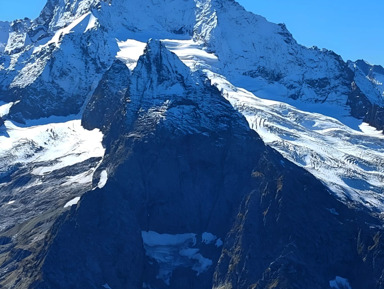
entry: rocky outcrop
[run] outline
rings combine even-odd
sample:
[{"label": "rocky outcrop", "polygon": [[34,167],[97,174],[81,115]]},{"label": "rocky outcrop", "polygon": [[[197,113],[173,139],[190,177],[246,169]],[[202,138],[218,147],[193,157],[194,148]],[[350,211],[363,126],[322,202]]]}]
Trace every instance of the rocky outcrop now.
[{"label": "rocky outcrop", "polygon": [[330,281],[339,276],[346,278],[352,288],[383,288],[382,277],[382,267],[375,262],[382,262],[384,255],[383,247],[379,244],[383,231],[378,221],[363,211],[357,211],[339,202],[320,184],[309,175],[286,162],[282,171],[271,161],[272,153],[266,158],[259,160],[259,165],[263,170],[255,174],[261,181],[260,187],[244,197],[238,215],[228,235],[214,275],[214,288],[330,288]]},{"label": "rocky outcrop", "polygon": [[349,66],[354,71],[354,80],[352,84],[352,92],[350,95],[348,102],[351,108],[351,114],[356,117],[361,119],[380,130],[384,130],[384,88],[383,84],[384,76],[384,68],[377,65],[371,65],[361,59],[355,62],[348,62]]},{"label": "rocky outcrop", "polygon": [[117,59],[105,74],[99,83],[92,96],[88,102],[82,117],[82,126],[89,130],[99,128],[103,133],[108,134],[113,128],[111,123],[117,124],[119,118],[123,118],[125,113],[126,100],[125,95],[130,83],[130,72],[126,65]]},{"label": "rocky outcrop", "polygon": [[21,122],[25,119],[36,119],[53,115],[60,116],[66,116],[79,113],[87,97],[95,88],[102,75],[111,65],[117,49],[116,43],[110,43],[103,29],[93,30],[86,30],[89,20],[89,16],[71,29],[75,31],[67,35],[58,43],[49,43],[38,48],[29,65],[23,68],[11,84],[10,93],[14,100],[21,100],[11,108],[10,117]]},{"label": "rocky outcrop", "polygon": [[382,107],[377,104],[371,102],[365,94],[361,91],[359,87],[358,88],[354,82],[351,84],[352,89],[349,95],[347,104],[351,107],[351,115],[359,119],[361,119],[365,122],[378,129],[379,130],[384,131],[384,107]]},{"label": "rocky outcrop", "polygon": [[99,288],[106,284],[112,288],[138,288],[142,286],[141,278],[145,256],[139,228],[135,216],[131,213],[130,202],[120,191],[110,187],[115,193],[111,194],[97,189],[84,196],[79,207],[74,207],[58,219],[46,238],[43,251],[37,257],[44,259],[39,271],[34,271],[36,275],[35,280],[28,288],[45,289],[52,288]]}]

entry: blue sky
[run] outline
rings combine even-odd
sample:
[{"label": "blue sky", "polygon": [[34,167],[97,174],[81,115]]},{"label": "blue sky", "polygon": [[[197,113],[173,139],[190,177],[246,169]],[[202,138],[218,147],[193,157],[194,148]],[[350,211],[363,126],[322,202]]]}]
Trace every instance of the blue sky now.
[{"label": "blue sky", "polygon": [[48,0],[0,0],[0,21],[3,20],[9,21],[26,17],[33,18],[37,17],[47,1]]},{"label": "blue sky", "polygon": [[[306,46],[316,46],[333,50],[347,60],[364,59],[373,64],[384,65],[384,0],[378,0],[348,0],[323,0],[319,1],[299,0],[238,0],[246,9],[262,16],[273,22],[286,24],[288,28],[298,42]],[[0,0],[0,20],[11,20],[26,17],[35,18],[39,13],[47,0]]]},{"label": "blue sky", "polygon": [[290,31],[298,42],[306,46],[316,46],[333,50],[340,55],[346,60],[364,59],[373,64],[379,64],[384,66],[384,0],[323,0],[319,1],[303,0],[238,0],[246,9],[260,15],[266,17],[269,21],[279,23],[285,23]]}]

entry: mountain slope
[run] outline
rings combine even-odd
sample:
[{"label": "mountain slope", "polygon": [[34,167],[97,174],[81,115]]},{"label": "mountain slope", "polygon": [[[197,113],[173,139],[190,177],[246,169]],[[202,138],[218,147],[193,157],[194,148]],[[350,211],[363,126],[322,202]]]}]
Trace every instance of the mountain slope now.
[{"label": "mountain slope", "polygon": [[[325,103],[350,108],[352,116],[363,119],[381,130],[382,121],[377,112],[383,105],[382,95],[374,94],[365,88],[370,84],[369,79],[354,77],[354,71],[337,55],[330,51],[306,48],[297,44],[284,25],[278,25],[267,22],[264,18],[245,11],[239,4],[233,1],[216,1],[212,0],[196,1],[148,1],[144,2],[120,0],[111,2],[103,1],[69,1],[66,5],[49,1],[38,19],[32,22],[26,22],[20,34],[20,39],[29,39],[27,42],[15,39],[10,47],[5,49],[3,74],[7,74],[2,86],[8,99],[13,100],[21,99],[12,95],[24,95],[14,112],[23,116],[12,116],[20,120],[45,116],[50,114],[63,115],[77,113],[89,94],[96,88],[91,79],[99,79],[111,64],[111,54],[116,53],[116,38],[122,40],[130,38],[145,42],[150,38],[194,39],[198,43],[202,44],[205,50],[215,53],[221,59],[212,69],[230,79],[233,84],[245,88],[262,97],[274,97],[298,99],[302,101],[319,104]],[[64,61],[54,61],[54,58],[63,59],[76,57],[76,68]],[[24,116],[33,104],[37,96],[41,104],[33,109],[36,113]],[[44,75],[61,75],[59,82],[53,76],[53,85],[49,83]],[[74,79],[71,72],[75,72],[79,79]],[[74,81],[76,85],[68,87],[68,83]],[[57,99],[56,94],[62,94],[61,99]],[[74,50],[66,46],[80,47]],[[69,106],[74,107],[69,110],[62,107]],[[8,89],[14,87],[10,96]],[[363,99],[365,105],[359,105]],[[21,48],[11,48],[16,45]],[[89,58],[95,60],[89,63]],[[167,11],[166,15],[160,11]]]},{"label": "mountain slope", "polygon": [[[367,252],[373,239],[383,234],[376,220],[363,211],[354,219],[355,210],[336,200],[319,181],[264,145],[256,133],[249,129],[245,120],[200,73],[191,73],[186,66],[159,41],[150,41],[131,76],[125,93],[126,107],[119,106],[126,122],[121,122],[121,117],[104,119],[112,126],[120,128],[118,136],[109,129],[105,134],[106,155],[99,169],[98,187],[84,195],[79,203],[56,220],[36,255],[32,254],[26,264],[31,271],[24,272],[28,277],[15,282],[16,288],[98,288],[106,284],[112,288],[179,288],[183,286],[191,288],[267,288],[273,284],[278,288],[326,288],[336,276],[343,276],[355,289],[367,285],[381,289],[378,277],[382,274],[377,263],[382,253],[380,247],[373,247]],[[210,244],[209,238],[199,236],[213,236],[223,243]],[[360,273],[358,280],[353,276],[355,271]],[[181,243],[180,238],[190,238]],[[71,273],[76,266],[76,273]]]},{"label": "mountain slope", "polygon": [[4,221],[0,229],[0,286],[6,288],[273,288],[384,288],[383,227],[383,135],[368,124],[382,129],[381,68],[360,62],[346,63],[334,52],[299,46],[284,26],[267,22],[263,17],[247,12],[236,1],[200,0],[91,0],[49,0],[39,17],[0,24],[4,31],[0,43],[7,43],[0,52],[0,122],[0,142],[6,145],[1,153],[0,185],[2,189],[0,214]]}]

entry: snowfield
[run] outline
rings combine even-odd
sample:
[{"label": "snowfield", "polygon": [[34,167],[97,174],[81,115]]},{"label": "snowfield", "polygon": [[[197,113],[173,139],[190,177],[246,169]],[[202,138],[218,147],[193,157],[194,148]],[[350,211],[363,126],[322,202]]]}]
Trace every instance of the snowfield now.
[{"label": "snowfield", "polygon": [[192,233],[178,234],[162,234],[152,231],[142,231],[142,236],[145,250],[148,257],[156,261],[159,266],[159,270],[157,278],[164,281],[165,284],[169,285],[172,274],[175,269],[179,267],[190,267],[198,275],[205,272],[212,264],[212,260],[203,256],[200,252],[201,247],[213,244],[217,240],[221,240],[211,233],[204,232],[199,239],[202,241],[198,241],[197,234]]},{"label": "snowfield", "polygon": [[41,175],[78,163],[93,157],[101,157],[105,154],[101,143],[103,135],[99,130],[88,131],[81,127],[81,120],[70,120],[62,122],[32,125],[40,121],[31,121],[32,126],[26,125],[18,125],[9,121],[5,121],[5,125],[0,130],[0,140],[1,144],[0,151],[0,162],[1,166],[0,171],[3,171],[17,163],[50,163],[53,165],[45,166],[37,166],[32,172],[32,174]]},{"label": "snowfield", "polygon": [[216,56],[205,51],[199,45],[191,40],[164,40],[163,43],[173,52],[189,67],[195,71],[197,67],[203,69],[212,84],[216,86],[235,108],[245,116],[251,128],[259,134],[265,143],[278,151],[287,159],[304,168],[328,186],[339,198],[345,202],[357,205],[362,205],[379,214],[384,211],[384,135],[369,125],[349,116],[349,112],[346,107],[311,104],[298,101],[284,99],[280,97],[278,87],[275,95],[269,91],[270,99],[257,97],[254,93],[233,85],[222,75],[215,73],[219,68],[219,63]]},{"label": "snowfield", "polygon": [[118,46],[120,50],[118,52],[116,56],[116,58],[124,62],[131,71],[136,67],[138,59],[143,53],[146,46],[146,43],[130,39],[129,39],[125,41],[118,41]]},{"label": "snowfield", "polygon": [[[24,125],[17,124],[6,120],[4,125],[0,127],[0,190],[3,192],[0,197],[0,217],[3,221],[0,225],[0,232],[16,223],[25,221],[45,211],[55,209],[62,206],[66,208],[78,203],[80,194],[92,189],[93,174],[104,155],[105,150],[102,145],[102,133],[98,130],[89,131],[82,128],[80,119],[72,119],[50,118],[31,121]],[[3,104],[0,109],[4,108],[8,104]]]},{"label": "snowfield", "polygon": [[231,86],[226,80],[219,76],[211,74],[212,83],[220,89],[233,106],[245,116],[251,128],[259,134],[265,143],[278,151],[287,159],[304,168],[328,186],[339,198],[348,203],[361,204],[378,213],[384,211],[384,189],[382,185],[384,181],[384,135],[368,125],[363,123],[359,124],[360,130],[353,129],[336,119],[316,113],[300,110],[286,103],[262,99],[245,90]]}]

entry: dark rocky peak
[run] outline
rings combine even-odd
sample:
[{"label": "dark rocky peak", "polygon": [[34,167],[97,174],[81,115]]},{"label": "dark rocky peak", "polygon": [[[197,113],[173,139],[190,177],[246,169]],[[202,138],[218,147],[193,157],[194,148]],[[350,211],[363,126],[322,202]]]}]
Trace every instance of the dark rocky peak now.
[{"label": "dark rocky peak", "polygon": [[143,56],[141,56],[136,67],[133,72],[131,80],[131,87],[129,91],[129,101],[127,109],[127,119],[129,123],[137,119],[137,113],[157,118],[159,122],[173,127],[179,129],[183,128],[184,131],[197,132],[209,131],[214,132],[230,130],[229,129],[234,126],[250,129],[242,116],[234,111],[232,107],[222,96],[218,89],[211,85],[209,80],[200,72],[192,72],[175,54],[170,51],[158,40],[150,40]]},{"label": "dark rocky peak", "polygon": [[[193,288],[210,288],[214,263],[219,256],[220,246],[206,246],[200,240],[201,254],[195,253],[197,260],[182,259],[181,264],[167,280],[159,276],[160,264],[146,256],[141,232],[153,231],[174,234],[201,234],[209,232],[224,238],[244,191],[248,191],[253,183],[251,175],[253,164],[265,148],[259,137],[249,129],[244,118],[233,109],[216,88],[212,86],[200,75],[191,73],[185,65],[159,41],[151,39],[130,78],[130,85],[125,95],[126,107],[117,105],[116,109],[136,117],[131,119],[132,125],[122,126],[114,121],[106,137],[106,155],[95,176],[108,175],[107,184],[85,194],[78,206],[59,218],[48,234],[39,255],[31,259],[31,264],[39,264],[40,272],[32,277],[36,282],[25,288],[98,288],[106,284],[112,288],[138,288],[144,283],[154,285],[158,288],[181,288],[177,285],[192,283]],[[121,99],[120,88],[125,86],[128,77],[127,70],[120,62],[115,62],[99,83],[99,93],[88,106],[92,110],[117,96],[117,104]],[[115,118],[108,113],[102,113],[102,123],[106,123]],[[77,273],[69,274],[76,263]],[[204,268],[196,272],[194,265]],[[188,251],[197,252],[200,246]],[[112,83],[119,86],[113,88],[108,87]],[[117,134],[109,133],[115,129],[119,130]],[[146,85],[137,85],[138,80]],[[86,245],[90,239],[92,244]]]},{"label": "dark rocky peak", "polygon": [[[176,55],[170,51],[162,44],[160,40],[150,39],[148,42],[143,55],[139,58],[138,63],[136,67],[133,72],[133,77],[140,78],[144,76],[144,74],[151,78],[154,81],[161,83],[168,82],[171,84],[181,81],[185,83],[189,81],[187,79],[191,77],[191,73],[190,69],[183,64],[177,55]],[[174,78],[176,75],[183,79]]]},{"label": "dark rocky peak", "polygon": [[[131,82],[125,96],[127,113],[136,113],[130,126],[119,127],[119,134],[108,134],[111,139],[107,144],[106,155],[96,175],[109,176],[105,184],[85,194],[78,204],[58,218],[38,252],[29,259],[24,288],[48,289],[75,288],[99,288],[104,285],[113,288],[139,288],[144,284],[149,288],[171,289],[248,288],[328,288],[329,282],[339,276],[346,277],[354,289],[363,289],[364,284],[381,289],[380,277],[383,266],[380,222],[373,219],[364,211],[356,213],[355,209],[340,202],[315,178],[263,144],[255,132],[249,130],[245,121],[225,100],[217,89],[204,82],[204,78],[193,74],[169,51],[159,41],[151,40],[130,77]],[[128,75],[122,63],[115,62],[99,84],[108,93],[118,91],[107,87],[117,73]],[[223,246],[208,245],[200,240],[205,231],[221,238]],[[170,242],[160,245],[144,239],[145,234],[166,234]],[[196,242],[172,245],[172,237],[196,233]],[[213,124],[230,124],[232,129],[220,129]],[[94,102],[105,103],[109,96],[99,96]],[[211,125],[202,130],[202,118]],[[194,253],[193,258],[182,258],[186,252]],[[171,88],[183,81],[186,83],[176,90]],[[201,261],[207,265],[197,273],[194,269],[201,268]],[[137,81],[143,81],[144,86],[137,87]],[[115,81],[122,86],[126,79]],[[176,265],[166,259],[178,260]],[[112,123],[111,128],[120,124]]]},{"label": "dark rocky peak", "polygon": [[31,21],[29,18],[25,18],[23,19],[15,20],[11,22],[10,27],[11,31],[13,32],[20,33],[26,32],[26,30],[30,27],[31,23]]},{"label": "dark rocky peak", "polygon": [[126,65],[119,60],[115,60],[108,71],[103,76],[93,94],[87,104],[82,117],[82,126],[88,130],[92,130],[98,128],[104,133],[110,133],[112,129],[111,125],[121,122],[123,117],[125,117],[126,93],[129,87],[130,72]]},{"label": "dark rocky peak", "polygon": [[51,31],[55,31],[70,24],[75,19],[91,11],[99,3],[104,0],[48,0],[38,18],[36,18],[34,22],[35,26],[40,25],[44,26]]},{"label": "dark rocky peak", "polygon": [[372,73],[376,73],[384,75],[384,67],[383,67],[379,65],[374,65],[370,64],[364,60],[362,59],[361,59],[354,62],[366,75],[370,75]]},{"label": "dark rocky peak", "polygon": [[82,120],[83,125],[89,129],[97,127],[105,131],[104,142],[106,149],[106,161],[95,174],[95,185],[97,185],[101,170],[106,169],[112,174],[118,164],[124,161],[130,150],[132,138],[145,138],[157,131],[164,131],[170,138],[178,136],[199,134],[217,137],[221,134],[231,134],[241,139],[249,133],[250,129],[244,117],[238,113],[202,73],[197,72],[193,73],[175,54],[170,51],[158,40],[150,40],[143,55],[139,59],[137,65],[129,77],[129,71],[121,62],[115,61],[110,70],[105,74],[84,112]]},{"label": "dark rocky peak", "polygon": [[8,40],[10,31],[10,22],[8,22],[0,21],[0,54],[3,53],[4,50]]},{"label": "dark rocky peak", "polygon": [[[143,1],[132,0],[49,0],[39,16],[35,21],[35,26],[41,25],[46,27],[50,31],[55,31],[68,25],[75,20],[85,14],[92,12],[108,30],[112,31],[116,34],[123,35],[128,31],[138,33],[143,32],[147,33],[149,29],[153,32],[167,32],[173,34],[191,34],[195,20],[195,2],[191,0],[176,1],[172,0],[163,1],[141,0]],[[170,13],[164,13],[165,10]]]}]

